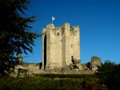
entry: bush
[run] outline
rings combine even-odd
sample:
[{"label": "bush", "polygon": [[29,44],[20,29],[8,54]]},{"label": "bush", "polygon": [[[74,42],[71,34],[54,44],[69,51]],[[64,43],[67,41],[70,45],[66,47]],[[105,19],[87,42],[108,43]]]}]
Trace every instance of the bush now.
[{"label": "bush", "polygon": [[119,87],[120,81],[120,64],[110,63],[112,62],[107,61],[103,64],[102,64],[101,68],[100,66],[97,73],[95,74],[97,74],[99,79],[101,83],[106,85],[107,86],[109,90],[120,90],[120,85]]},{"label": "bush", "polygon": [[94,90],[92,89],[90,88],[96,88],[95,90],[105,90],[100,88],[98,80],[95,75],[91,76],[93,75],[80,75],[82,76],[78,75],[79,76],[75,75],[75,77],[73,74],[73,77],[69,77],[69,75],[67,75],[64,77],[63,78],[64,75],[62,75],[62,77],[59,77],[59,75],[56,76],[55,74],[53,75],[49,74],[51,75],[44,76],[40,76],[40,75],[35,77],[31,77],[17,78],[10,78],[12,77],[0,79],[0,90],[82,90],[82,88],[86,88],[86,90]]}]

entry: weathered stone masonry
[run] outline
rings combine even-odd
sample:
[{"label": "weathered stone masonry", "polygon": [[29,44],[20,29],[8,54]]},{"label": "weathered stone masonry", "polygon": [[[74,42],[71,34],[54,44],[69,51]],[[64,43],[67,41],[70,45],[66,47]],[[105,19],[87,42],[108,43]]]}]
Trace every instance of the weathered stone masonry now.
[{"label": "weathered stone masonry", "polygon": [[61,68],[67,65],[70,65],[72,62],[72,58],[73,58],[79,61],[80,59],[80,30],[79,26],[75,26],[71,27],[69,23],[65,23],[64,25],[60,27],[56,27],[52,24],[47,25],[46,28],[43,29],[42,36],[42,69],[48,69]]}]

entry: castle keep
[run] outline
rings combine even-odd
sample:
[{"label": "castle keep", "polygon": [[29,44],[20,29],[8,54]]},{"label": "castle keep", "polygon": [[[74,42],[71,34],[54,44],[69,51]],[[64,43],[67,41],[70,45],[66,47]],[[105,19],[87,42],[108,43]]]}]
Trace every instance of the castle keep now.
[{"label": "castle keep", "polygon": [[59,27],[55,27],[54,24],[50,24],[46,26],[47,27],[43,29],[42,34],[42,69],[48,69],[46,68],[52,69],[56,67],[59,68],[61,68],[67,65],[71,65],[69,64],[73,63],[72,60],[75,59],[79,61],[80,61],[80,30],[79,26],[75,26],[71,27],[69,23],[65,23],[63,26]]},{"label": "castle keep", "polygon": [[46,26],[47,27],[43,29],[42,34],[42,63],[38,64],[29,63],[31,64],[25,63],[18,65],[15,66],[14,72],[11,73],[10,76],[17,77],[23,77],[27,75],[31,76],[35,76],[41,74],[73,74],[93,74],[98,70],[98,66],[101,66],[101,60],[100,58],[95,56],[91,57],[91,61],[89,62],[89,66],[86,64],[80,64],[80,30],[79,26],[70,26],[70,24],[69,23],[65,23],[63,26],[59,27],[55,27],[54,24],[50,24]]},{"label": "castle keep", "polygon": [[101,59],[98,57],[94,56],[92,57],[90,63],[89,61],[89,66],[86,64],[80,64],[80,30],[79,26],[73,26],[71,27],[69,23],[65,23],[63,26],[59,27],[55,27],[54,24],[50,24],[46,26],[47,27],[43,29],[42,34],[42,63],[38,64],[32,64],[34,63],[27,64],[29,63],[25,63],[18,65],[16,65],[15,68],[14,72],[10,74],[10,76],[17,77],[23,77],[27,75],[32,76],[34,76],[40,74],[73,74],[93,74],[98,70],[98,66],[101,66]]}]

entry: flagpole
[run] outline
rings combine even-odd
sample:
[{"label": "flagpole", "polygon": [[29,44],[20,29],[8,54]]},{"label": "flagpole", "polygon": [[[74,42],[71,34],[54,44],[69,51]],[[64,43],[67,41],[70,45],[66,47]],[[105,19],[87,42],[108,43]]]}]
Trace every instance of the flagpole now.
[{"label": "flagpole", "polygon": [[53,25],[53,21],[52,19],[52,23]]},{"label": "flagpole", "polygon": [[53,22],[55,19],[54,15],[53,17],[52,15],[52,24],[55,24]]}]

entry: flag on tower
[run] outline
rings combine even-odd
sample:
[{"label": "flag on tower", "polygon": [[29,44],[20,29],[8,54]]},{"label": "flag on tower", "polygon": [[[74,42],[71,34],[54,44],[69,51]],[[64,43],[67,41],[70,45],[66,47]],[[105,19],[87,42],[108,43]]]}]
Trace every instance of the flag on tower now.
[{"label": "flag on tower", "polygon": [[53,17],[52,15],[52,25],[53,23],[53,22],[55,19],[54,15]]},{"label": "flag on tower", "polygon": [[52,15],[52,21],[56,20],[55,19],[54,15],[53,17]]}]

